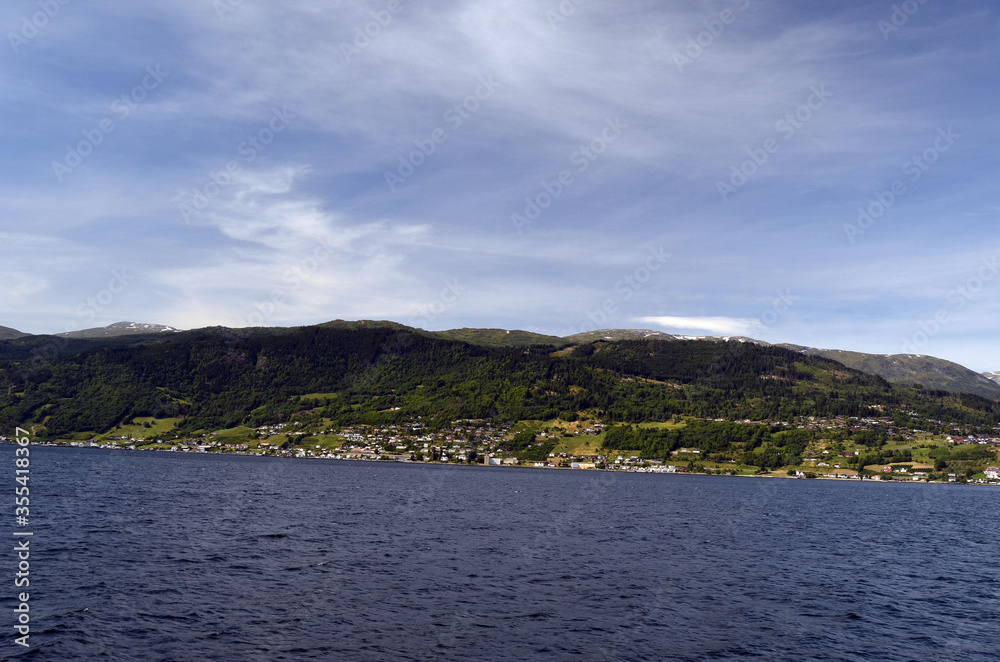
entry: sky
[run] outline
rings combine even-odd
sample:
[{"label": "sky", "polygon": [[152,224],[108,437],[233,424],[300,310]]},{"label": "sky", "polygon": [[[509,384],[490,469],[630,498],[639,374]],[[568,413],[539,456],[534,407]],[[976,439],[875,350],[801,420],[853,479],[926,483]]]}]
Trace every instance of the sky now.
[{"label": "sky", "polygon": [[495,327],[563,335],[600,328],[645,328],[690,335],[746,335],[772,342],[880,353],[928,353],[980,370],[1000,370],[1000,239],[998,83],[1000,8],[994,2],[872,1],[426,0],[152,0],[120,1],[12,0],[0,8],[0,324],[31,333],[53,333],[129,320],[184,328],[303,325],[338,319],[388,319],[422,328]]}]

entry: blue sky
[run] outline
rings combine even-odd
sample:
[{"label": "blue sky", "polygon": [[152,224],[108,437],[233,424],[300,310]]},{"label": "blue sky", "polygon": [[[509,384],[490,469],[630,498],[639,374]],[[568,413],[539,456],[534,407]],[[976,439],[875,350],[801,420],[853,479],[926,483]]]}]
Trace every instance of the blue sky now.
[{"label": "blue sky", "polygon": [[181,327],[309,324],[334,319],[390,319],[425,328],[504,327],[562,335],[598,327],[654,328],[675,333],[754,336],[768,341],[886,353],[922,353],[953,359],[978,370],[999,369],[1000,221],[996,64],[1000,59],[995,2],[785,2],[726,0],[698,2],[418,1],[200,0],[105,2],[14,1],[0,7],[4,41],[0,55],[0,324],[39,334],[129,320]]}]

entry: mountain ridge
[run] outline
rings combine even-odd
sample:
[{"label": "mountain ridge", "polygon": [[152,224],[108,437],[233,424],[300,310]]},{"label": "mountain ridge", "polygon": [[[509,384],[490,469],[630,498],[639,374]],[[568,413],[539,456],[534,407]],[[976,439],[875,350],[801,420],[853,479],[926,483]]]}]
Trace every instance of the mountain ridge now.
[{"label": "mountain ridge", "polygon": [[849,367],[871,374],[877,374],[893,384],[918,384],[928,389],[962,393],[971,393],[991,399],[1000,396],[1000,384],[958,363],[926,355],[904,354],[875,354],[843,350],[806,348],[786,344],[781,346],[806,354],[833,359]]},{"label": "mountain ridge", "polygon": [[0,326],[0,340],[8,340],[23,337],[30,335],[9,327]]},{"label": "mountain ridge", "polygon": [[[817,348],[788,343],[773,345],[808,355],[825,357],[839,362],[851,368],[882,377],[891,383],[903,385],[918,384],[930,390],[942,390],[955,393],[970,393],[991,399],[1000,397],[1000,372],[980,374],[960,364],[940,358],[922,355],[902,354],[890,355]],[[565,338],[581,342],[616,341],[644,338],[667,341],[692,340],[751,343],[765,347],[773,344],[743,336],[682,336],[644,329],[604,329],[572,335]]]},{"label": "mountain ridge", "polygon": [[[953,424],[966,426],[971,432],[990,431],[1000,424],[1000,401],[892,385],[883,378],[849,368],[836,361],[762,343],[646,339],[582,344],[566,352],[550,345],[496,347],[448,339],[400,325],[372,324],[241,329],[209,328],[191,331],[83,340],[39,336],[0,342],[0,428],[28,424],[43,438],[88,439],[141,417],[169,419],[177,434],[186,435],[282,422],[327,420],[336,426],[396,424],[409,421],[440,428],[460,419],[506,421],[576,420],[581,416],[622,424],[675,421],[680,417],[729,421],[790,422],[804,418],[873,418],[924,430],[953,431]],[[45,351],[66,348],[49,357]]]},{"label": "mountain ridge", "polygon": [[125,321],[110,324],[104,327],[99,327],[55,334],[58,337],[83,339],[94,338],[114,337],[128,335],[152,334],[166,332],[177,332],[177,328],[159,324],[138,323]]},{"label": "mountain ridge", "polygon": [[[959,393],[971,393],[989,399],[1000,398],[1000,372],[978,373],[958,363],[930,356],[907,354],[889,355],[810,347],[791,343],[774,344],[743,336],[702,336],[680,335],[648,329],[603,329],[573,334],[562,337],[527,331],[492,328],[463,328],[440,331],[428,331],[387,320],[367,320],[347,321],[338,319],[312,326],[353,330],[383,328],[489,347],[523,347],[552,346],[559,349],[599,342],[646,340],[671,342],[697,340],[701,341],[750,343],[761,346],[776,346],[806,355],[828,358],[865,373],[879,376],[894,384],[905,385],[918,384],[927,389]],[[80,340],[143,338],[182,332],[174,327],[160,324],[117,322],[104,327],[54,334],[56,337]],[[0,327],[0,341],[31,338],[35,336],[6,327]],[[255,332],[229,329],[225,327],[206,327],[239,335]]]}]

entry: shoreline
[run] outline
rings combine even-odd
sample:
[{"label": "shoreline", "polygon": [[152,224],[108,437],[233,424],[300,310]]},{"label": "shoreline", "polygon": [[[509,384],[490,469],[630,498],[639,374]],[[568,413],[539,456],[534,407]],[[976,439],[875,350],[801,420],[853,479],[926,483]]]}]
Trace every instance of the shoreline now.
[{"label": "shoreline", "polygon": [[[678,471],[650,471],[560,467],[555,466],[537,467],[529,465],[487,465],[480,463],[452,463],[435,461],[429,462],[410,460],[324,457],[299,457],[291,455],[276,455],[242,452],[180,451],[157,448],[124,448],[93,445],[80,445],[72,446],[65,443],[38,442],[30,444],[36,447],[59,448],[91,451],[96,450],[139,453],[152,452],[190,456],[209,455],[308,461],[334,461],[338,462],[396,464],[418,466],[439,466],[443,467],[536,470],[548,470],[596,473],[685,476],[699,476],[717,478],[739,478],[820,481],[853,483],[912,484],[947,486],[1000,487],[1000,481],[990,482],[975,482],[884,479],[880,477],[864,478],[859,477],[839,478],[826,475],[816,475],[811,477],[776,474],[718,473]],[[18,445],[5,438],[0,445]]]}]

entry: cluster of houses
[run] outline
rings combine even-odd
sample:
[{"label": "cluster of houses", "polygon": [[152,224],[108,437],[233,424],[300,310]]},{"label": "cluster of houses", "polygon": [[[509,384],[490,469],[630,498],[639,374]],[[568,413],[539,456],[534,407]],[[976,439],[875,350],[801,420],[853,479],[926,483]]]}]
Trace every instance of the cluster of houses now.
[{"label": "cluster of houses", "polygon": [[[92,440],[68,442],[73,446],[134,449],[154,443],[170,446],[166,449],[173,452],[260,454],[343,460],[441,462],[474,463],[490,466],[529,466],[544,468],[600,469],[649,473],[679,473],[688,471],[688,464],[702,461],[703,451],[697,448],[678,448],[667,461],[620,455],[612,458],[597,454],[574,456],[563,453],[550,453],[548,459],[526,463],[503,450],[514,431],[510,425],[499,425],[483,419],[458,419],[444,429],[431,430],[418,418],[407,422],[389,425],[360,425],[339,429],[298,421],[268,424],[251,429],[248,436],[237,440],[217,432],[166,441],[115,434],[100,442]],[[912,439],[919,430],[897,429],[892,419],[881,415],[882,411],[873,406],[872,415],[863,417],[804,417],[795,421],[735,421],[745,425],[778,425],[791,429],[877,431]],[[845,459],[861,456],[866,450],[846,442],[836,445],[836,451],[815,449],[806,451],[799,476],[857,479],[857,472],[841,466]],[[939,421],[928,421],[932,425],[953,431],[944,441],[954,445],[969,444],[1000,446],[1000,427],[992,436]],[[928,480],[928,468],[913,467],[911,463],[885,466],[875,480]],[[604,423],[573,423],[569,430],[547,430],[539,434],[543,441],[550,442],[569,435],[597,436],[606,430]],[[984,482],[1000,481],[1000,467],[986,468]],[[948,475],[948,481],[965,481],[964,476]]]},{"label": "cluster of houses", "polygon": [[946,442],[957,445],[969,444],[986,445],[990,445],[996,447],[1000,447],[1000,437],[980,435],[970,435],[966,437],[950,436],[945,437]]},{"label": "cluster of houses", "polygon": [[[747,425],[779,425],[791,428],[827,431],[846,430],[857,432],[872,430],[883,432],[888,436],[900,436],[905,439],[911,439],[923,430],[897,427],[892,417],[882,416],[847,417],[843,416],[828,418],[809,416],[795,422],[772,420],[754,421],[748,419],[734,422]],[[949,443],[962,444],[974,444],[1000,446],[1000,426],[994,429],[995,435],[987,435],[974,433],[960,425],[934,419],[927,419],[928,423],[938,428],[953,430],[952,435],[946,439]],[[921,418],[917,411],[902,412],[914,418]],[[873,405],[872,409],[881,411],[882,405]]]}]

